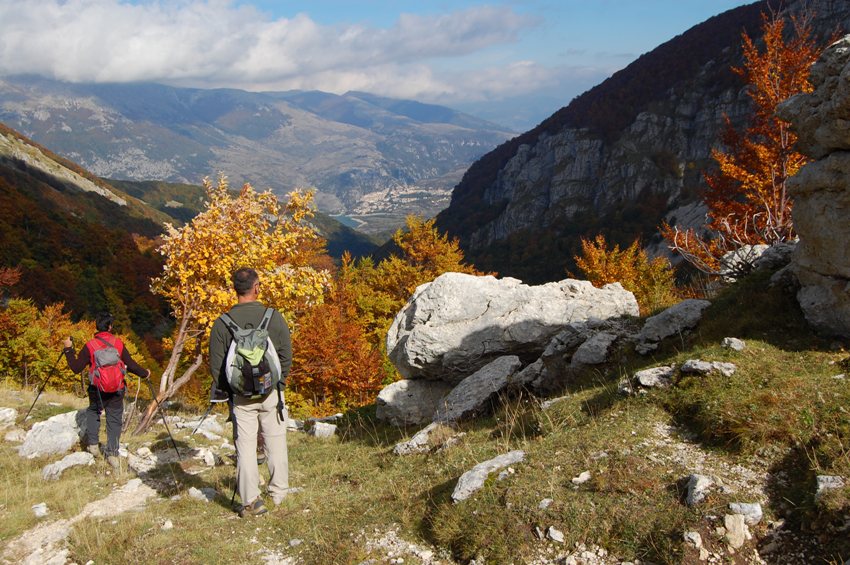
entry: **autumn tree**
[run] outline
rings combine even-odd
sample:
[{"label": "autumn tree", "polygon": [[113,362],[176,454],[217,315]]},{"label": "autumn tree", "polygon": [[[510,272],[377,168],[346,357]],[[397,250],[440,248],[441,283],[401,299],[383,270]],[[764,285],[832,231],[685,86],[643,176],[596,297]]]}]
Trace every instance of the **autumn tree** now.
[{"label": "autumn tree", "polygon": [[340,275],[356,298],[360,322],[367,330],[373,343],[382,347],[388,329],[394,317],[407,301],[419,285],[429,282],[445,272],[459,272],[479,275],[483,274],[466,263],[457,239],[452,239],[437,230],[434,219],[424,220],[415,216],[407,216],[405,229],[397,230],[392,239],[398,251],[376,264],[371,258],[365,258],[355,264],[344,260]]},{"label": "autumn tree", "polygon": [[139,433],[149,425],[161,401],[171,397],[190,380],[202,363],[207,350],[209,331],[216,318],[231,307],[235,300],[230,278],[233,271],[246,265],[255,268],[263,281],[261,299],[268,305],[276,308],[289,317],[311,303],[320,302],[329,277],[328,273],[313,266],[323,246],[316,244],[318,236],[307,221],[311,215],[312,193],[292,192],[283,206],[272,192],[257,192],[246,183],[237,196],[232,195],[225,176],[220,176],[216,185],[206,178],[204,184],[208,199],[205,210],[180,229],[169,226],[158,251],[166,258],[162,275],[152,281],[152,290],[168,299],[178,324],[170,343],[171,355],[160,382],[156,402],[151,403],[136,429]]},{"label": "autumn tree", "polygon": [[753,109],[749,125],[742,131],[735,129],[727,115],[721,139],[724,149],[716,148],[711,153],[718,166],[716,171],[703,175],[708,186],[704,200],[708,210],[707,235],[694,229],[681,230],[665,223],[660,230],[670,247],[703,272],[716,275],[722,270],[721,259],[725,254],[753,244],[773,244],[793,239],[795,235],[791,217],[792,202],[785,182],[806,163],[806,157],[794,150],[795,137],[788,124],[774,115],[777,105],[794,94],[811,91],[812,87],[808,79],[810,67],[823,50],[815,44],[808,19],[792,17],[793,35],[789,40],[785,38],[785,19],[762,14],[763,46],[761,50],[746,33],[742,34],[744,65],[731,70],[746,81]]},{"label": "autumn tree", "polygon": [[287,385],[288,402],[292,411],[312,416],[324,416],[347,408],[361,406],[372,403],[383,385],[380,351],[367,339],[365,328],[358,322],[355,298],[343,279],[337,278],[324,301],[307,309],[300,318],[297,328],[293,335],[293,365]]},{"label": "autumn tree", "polygon": [[616,282],[620,282],[624,288],[634,294],[642,315],[646,315],[671,305],[676,302],[674,274],[671,264],[666,258],[660,257],[650,259],[637,240],[627,248],[622,250],[615,244],[610,250],[604,235],[598,235],[592,240],[581,239],[582,255],[573,257],[577,265],[592,284],[597,287]]}]

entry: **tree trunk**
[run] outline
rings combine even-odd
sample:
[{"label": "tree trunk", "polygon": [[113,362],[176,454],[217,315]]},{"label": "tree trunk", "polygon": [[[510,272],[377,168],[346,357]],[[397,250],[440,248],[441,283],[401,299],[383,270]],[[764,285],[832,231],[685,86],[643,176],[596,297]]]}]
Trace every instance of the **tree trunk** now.
[{"label": "tree trunk", "polygon": [[133,435],[138,435],[145,432],[151,424],[161,405],[161,403],[170,398],[183,386],[190,380],[194,373],[202,364],[203,358],[199,352],[192,364],[179,379],[175,380],[172,384],[158,394],[147,407],[141,417],[139,423],[133,431]]}]

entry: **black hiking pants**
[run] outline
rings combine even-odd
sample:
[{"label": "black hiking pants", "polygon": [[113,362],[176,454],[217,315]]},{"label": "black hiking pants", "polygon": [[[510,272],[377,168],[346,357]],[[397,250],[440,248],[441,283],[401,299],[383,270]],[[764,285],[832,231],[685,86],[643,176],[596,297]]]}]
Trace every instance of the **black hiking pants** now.
[{"label": "black hiking pants", "polygon": [[113,455],[118,456],[119,442],[122,425],[123,413],[123,400],[126,389],[111,393],[98,391],[96,387],[90,385],[88,389],[89,405],[86,411],[86,445],[97,445],[99,440],[100,422],[100,412],[105,412],[106,420],[107,442],[103,453],[107,456]]}]

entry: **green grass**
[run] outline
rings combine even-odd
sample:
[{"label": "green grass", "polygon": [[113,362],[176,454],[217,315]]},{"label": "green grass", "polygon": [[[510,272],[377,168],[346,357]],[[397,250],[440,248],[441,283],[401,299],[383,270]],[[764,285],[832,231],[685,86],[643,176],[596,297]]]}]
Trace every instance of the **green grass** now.
[{"label": "green grass", "polygon": [[[572,377],[562,400],[542,410],[539,400],[522,393],[504,397],[490,416],[461,424],[453,446],[426,454],[399,457],[392,454],[392,446],[416,432],[375,422],[373,407],[346,414],[337,438],[325,442],[299,433],[288,434],[291,483],[304,489],[260,519],[239,519],[229,506],[235,467],[225,464],[192,476],[190,462],[157,471],[154,482],[162,495],[142,511],[102,520],[88,519],[77,523],[68,539],[75,562],[262,563],[264,550],[295,558],[301,563],[355,563],[387,556],[367,549],[364,537],[396,527],[402,539],[443,549],[462,563],[474,558],[487,563],[523,562],[582,543],[601,546],[621,559],[666,563],[691,562],[695,555],[682,541],[683,531],[699,530],[711,552],[724,550],[715,530],[731,502],[755,501],[755,492],[713,491],[704,503],[693,508],[683,504],[684,479],[694,471],[658,433],[658,428],[672,424],[693,436],[693,447],[717,465],[742,465],[769,473],[764,521],[752,531],[764,536],[768,521],[781,518],[803,537],[819,532],[821,562],[843,563],[850,555],[850,537],[839,529],[850,516],[850,486],[814,500],[815,476],[823,474],[850,476],[850,380],[832,378],[848,371],[848,353],[840,344],[810,334],[792,298],[779,290],[764,291],[764,278],[753,278],[719,295],[696,332],[670,342],[648,359],[625,350],[615,363]],[[6,542],[38,523],[29,507],[45,500],[54,518],[74,516],[88,501],[101,499],[130,476],[109,474],[104,466],[68,470],[57,483],[44,483],[39,472],[46,461],[22,461],[8,442],[0,447],[1,501],[0,542]],[[680,377],[673,388],[627,398],[616,392],[618,379],[642,368],[692,359],[734,362],[739,369],[734,376]],[[469,500],[455,504],[450,497],[459,476],[481,461],[512,449],[525,449],[526,457],[504,481],[493,477]],[[145,443],[169,450],[168,439],[161,427],[143,437],[124,436],[132,451]],[[33,396],[0,389],[0,405],[15,405],[23,413]],[[200,502],[185,495],[190,486],[216,488],[220,495],[211,503]],[[534,531],[552,526],[565,533],[565,546],[539,540]],[[744,339],[748,347],[740,353],[721,348],[720,341],[728,335]],[[63,410],[46,405],[32,412],[35,420]],[[189,444],[188,431],[172,429],[181,448]],[[592,478],[578,485],[571,480],[587,470]],[[196,435],[191,441],[204,446],[210,442]],[[539,507],[543,498],[554,500],[548,508]],[[162,530],[165,520],[173,522],[174,529]],[[418,563],[416,557],[405,555],[405,563]],[[304,542],[290,548],[293,538]]]}]

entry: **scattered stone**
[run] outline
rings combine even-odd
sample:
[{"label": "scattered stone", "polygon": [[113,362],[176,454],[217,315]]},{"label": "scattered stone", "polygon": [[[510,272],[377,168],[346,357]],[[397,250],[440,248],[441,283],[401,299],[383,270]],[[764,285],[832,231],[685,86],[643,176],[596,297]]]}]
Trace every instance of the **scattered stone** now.
[{"label": "scattered stone", "polygon": [[168,519],[161,525],[161,530],[165,531],[173,529],[174,526],[172,520]]},{"label": "scattered stone", "polygon": [[612,333],[604,332],[600,332],[593,335],[581,345],[580,345],[572,356],[571,363],[574,365],[595,365],[605,363],[607,360],[609,348],[616,340],[618,336]]},{"label": "scattered stone", "polygon": [[4,439],[6,442],[15,443],[22,443],[26,438],[26,432],[22,429],[18,428],[14,428],[5,434]]},{"label": "scattered stone", "polygon": [[566,395],[543,401],[541,404],[541,409],[546,410],[556,404],[568,399],[570,395]]},{"label": "scattered stone", "polygon": [[637,337],[636,349],[639,354],[646,354],[655,350],[663,339],[680,334],[696,326],[702,318],[703,311],[711,304],[707,300],[687,299],[673,306],[654,316],[648,318]]},{"label": "scattered stone", "polygon": [[550,498],[543,498],[538,505],[539,510],[544,510],[548,509],[550,505],[554,502],[554,500]]},{"label": "scattered stone", "polygon": [[724,524],[726,532],[724,537],[729,545],[736,550],[741,548],[747,540],[751,539],[752,537],[745,522],[745,516],[738,514],[728,514],[724,516]]},{"label": "scattered stone", "polygon": [[190,487],[188,491],[188,495],[192,498],[206,502],[212,501],[218,493],[214,488],[208,487],[203,488],[199,489],[195,487]]},{"label": "scattered stone", "polygon": [[540,540],[543,540],[545,537],[545,533],[539,526],[535,526],[534,531],[535,536]]},{"label": "scattered stone", "polygon": [[634,380],[641,386],[645,388],[664,388],[669,387],[672,383],[672,379],[675,374],[675,365],[661,366],[647,369],[636,372],[633,376]]},{"label": "scattered stone", "polygon": [[724,362],[712,362],[694,359],[689,359],[682,364],[680,371],[684,373],[692,373],[702,375],[708,375],[712,373],[717,372],[726,377],[730,377],[736,372],[737,368],[734,363]]},{"label": "scattered stone", "polygon": [[302,544],[303,540],[298,538],[294,538],[289,540],[289,546],[294,548]]},{"label": "scattered stone", "polygon": [[763,516],[762,508],[760,503],[731,503],[729,507],[732,513],[743,515],[747,525],[754,525],[759,523]]},{"label": "scattered stone", "polygon": [[547,538],[557,543],[565,543],[565,538],[564,533],[559,530],[553,526],[549,526],[551,527],[547,528],[546,535]]},{"label": "scattered stone", "polygon": [[336,435],[337,426],[329,423],[314,421],[308,430],[308,434],[317,438],[324,439],[330,438]]},{"label": "scattered stone", "polygon": [[714,482],[709,477],[698,474],[691,474],[687,484],[687,491],[686,502],[688,506],[693,506],[703,501],[708,493],[709,489],[713,486]]},{"label": "scattered stone", "polygon": [[179,421],[174,421],[175,417],[169,418],[170,423],[173,420],[176,428],[180,429],[182,428],[194,430],[197,428],[197,433],[201,433],[206,432],[215,435],[223,434],[225,430],[222,425],[218,423],[217,418],[215,414],[209,414],[202,422],[201,418],[191,420]]},{"label": "scattered stone", "polygon": [[433,422],[412,436],[408,441],[397,444],[393,449],[393,453],[397,455],[406,455],[416,453],[423,453],[429,451],[436,446],[445,446],[457,433],[451,426],[437,422]]},{"label": "scattered stone", "polygon": [[18,449],[19,456],[30,459],[48,455],[60,455],[66,453],[76,446],[85,433],[85,410],[79,410],[53,416],[45,421],[35,423],[26,435],[24,442]]},{"label": "scattered stone", "polygon": [[455,503],[465,500],[475,492],[481,488],[489,475],[506,467],[523,461],[525,456],[525,452],[521,450],[515,450],[496,457],[490,460],[480,463],[465,473],[460,477],[456,486],[452,494],[452,498]]},{"label": "scattered stone", "polygon": [[0,430],[4,429],[8,427],[14,426],[15,422],[17,418],[17,411],[13,408],[3,407],[5,408],[0,408]]},{"label": "scattered stone", "polygon": [[816,477],[817,487],[815,497],[816,502],[825,492],[831,490],[844,488],[845,484],[843,477],[837,476],[830,476],[820,475]]},{"label": "scattered stone", "polygon": [[571,479],[571,482],[575,485],[579,485],[584,483],[591,479],[591,473],[588,471],[584,471],[577,476]]},{"label": "scattered stone", "polygon": [[474,415],[484,410],[488,405],[489,400],[506,386],[510,377],[521,367],[520,359],[514,355],[497,358],[460,382],[440,403],[434,415],[434,422],[454,422]]},{"label": "scattered stone", "polygon": [[31,507],[34,514],[37,518],[41,518],[46,516],[49,512],[47,504],[42,502],[34,505]]},{"label": "scattered stone", "polygon": [[727,337],[722,340],[721,345],[722,347],[736,351],[743,351],[746,347],[745,342],[740,339],[732,337]]},{"label": "scattered stone", "polygon": [[74,466],[90,465],[94,464],[94,456],[90,453],[86,451],[72,453],[66,456],[60,461],[50,464],[43,468],[42,473],[44,480],[55,480],[60,477],[64,470]]},{"label": "scattered stone", "polygon": [[382,389],[376,400],[376,415],[377,419],[401,426],[410,424],[417,425],[431,422],[439,404],[452,390],[452,385],[441,381],[418,379],[414,380],[403,379],[393,383]]},{"label": "scattered stone", "polygon": [[290,418],[287,418],[286,422],[288,431],[303,431],[304,427],[304,421]]},{"label": "scattered stone", "polygon": [[699,532],[693,531],[689,531],[684,533],[684,541],[693,547],[699,549],[703,547],[703,543],[702,538]]}]

